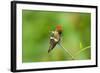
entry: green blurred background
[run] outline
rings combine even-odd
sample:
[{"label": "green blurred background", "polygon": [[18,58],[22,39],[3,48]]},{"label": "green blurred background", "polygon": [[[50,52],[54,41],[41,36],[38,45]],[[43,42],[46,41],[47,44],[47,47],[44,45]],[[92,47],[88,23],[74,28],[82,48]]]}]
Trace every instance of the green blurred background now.
[{"label": "green blurred background", "polygon": [[63,47],[67,50],[74,56],[74,60],[84,60],[91,59],[91,50],[90,46],[91,36],[91,14],[89,13],[85,13],[67,12],[63,12],[49,11],[45,11],[27,10],[23,10],[22,13],[22,62],[26,63],[29,62],[39,62],[56,61],[63,61],[72,60],[72,57],[62,48],[57,45],[50,53],[48,53],[49,43],[50,31],[54,30],[57,25],[61,25],[63,30],[62,37],[62,41],[61,43]]}]

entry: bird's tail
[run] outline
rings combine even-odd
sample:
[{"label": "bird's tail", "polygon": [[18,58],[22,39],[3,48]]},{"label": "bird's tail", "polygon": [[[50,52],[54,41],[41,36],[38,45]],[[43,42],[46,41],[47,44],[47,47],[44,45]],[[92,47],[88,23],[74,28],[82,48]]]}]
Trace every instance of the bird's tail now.
[{"label": "bird's tail", "polygon": [[56,43],[52,44],[51,44],[48,50],[48,54],[52,49],[53,51],[53,49],[56,45]]},{"label": "bird's tail", "polygon": [[50,44],[50,46],[48,50],[48,54],[51,50],[52,46]]},{"label": "bird's tail", "polygon": [[50,48],[48,51],[49,54],[50,50]]}]

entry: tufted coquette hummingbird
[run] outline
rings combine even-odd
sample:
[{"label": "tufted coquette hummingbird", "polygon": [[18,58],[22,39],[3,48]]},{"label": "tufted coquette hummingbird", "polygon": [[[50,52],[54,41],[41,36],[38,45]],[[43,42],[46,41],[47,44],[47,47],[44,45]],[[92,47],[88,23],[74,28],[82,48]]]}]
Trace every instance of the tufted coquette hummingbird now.
[{"label": "tufted coquette hummingbird", "polygon": [[61,25],[57,25],[55,30],[53,31],[51,31],[50,40],[50,45],[48,50],[48,54],[51,50],[53,50],[55,46],[59,43],[61,39],[62,29]]}]

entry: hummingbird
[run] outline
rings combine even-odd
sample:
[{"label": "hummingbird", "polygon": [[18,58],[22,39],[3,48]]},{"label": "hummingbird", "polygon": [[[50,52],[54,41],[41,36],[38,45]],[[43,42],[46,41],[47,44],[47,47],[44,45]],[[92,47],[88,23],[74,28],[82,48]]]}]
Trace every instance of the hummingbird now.
[{"label": "hummingbird", "polygon": [[48,50],[48,54],[51,50],[53,50],[55,46],[59,43],[61,39],[62,29],[61,25],[57,25],[55,30],[53,31],[51,31],[50,40],[50,45]]}]

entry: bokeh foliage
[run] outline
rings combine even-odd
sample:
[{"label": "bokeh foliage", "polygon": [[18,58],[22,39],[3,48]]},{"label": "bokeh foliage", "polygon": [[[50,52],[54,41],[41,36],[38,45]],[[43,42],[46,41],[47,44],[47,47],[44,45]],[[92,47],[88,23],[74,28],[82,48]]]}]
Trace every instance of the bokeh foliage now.
[{"label": "bokeh foliage", "polygon": [[[47,11],[43,11],[29,10],[23,10],[22,13],[22,61],[26,63],[29,62],[38,62],[55,61],[63,61],[72,60],[71,56],[60,47],[58,45],[49,53],[48,54],[49,43],[50,31],[54,30],[57,25],[61,25],[63,30],[62,39],[61,44],[62,42],[63,47],[64,47],[73,55],[75,60],[84,60],[91,59],[91,47],[90,49],[91,43],[90,45],[91,37],[91,15],[90,13],[66,12]],[[85,49],[85,50],[78,54],[77,53],[81,50],[89,46],[89,48]]]}]

